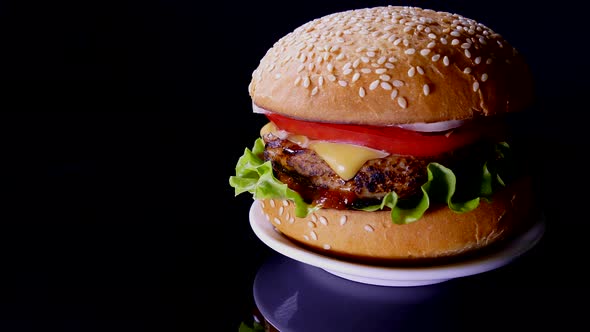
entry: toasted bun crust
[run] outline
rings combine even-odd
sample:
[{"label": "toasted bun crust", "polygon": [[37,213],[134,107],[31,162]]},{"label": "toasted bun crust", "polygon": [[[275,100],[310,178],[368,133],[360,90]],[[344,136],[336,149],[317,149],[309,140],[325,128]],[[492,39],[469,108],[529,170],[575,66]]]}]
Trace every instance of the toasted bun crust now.
[{"label": "toasted bun crust", "polygon": [[276,229],[295,242],[326,255],[369,263],[435,262],[446,259],[461,257],[505,240],[528,228],[538,215],[531,193],[531,178],[523,178],[493,195],[491,202],[482,201],[476,210],[466,213],[458,214],[446,207],[430,210],[420,220],[404,225],[393,224],[388,211],[373,212],[327,209],[321,209],[305,218],[295,217],[293,202],[285,200],[260,200],[264,214]]},{"label": "toasted bun crust", "polygon": [[276,42],[267,52],[253,73],[249,91],[254,104],[264,109],[300,119],[314,121],[380,125],[403,124],[421,122],[428,123],[451,120],[458,120],[522,110],[532,104],[533,94],[531,74],[523,58],[502,36],[480,23],[460,15],[412,7],[388,6],[344,11],[313,20],[299,27]]}]

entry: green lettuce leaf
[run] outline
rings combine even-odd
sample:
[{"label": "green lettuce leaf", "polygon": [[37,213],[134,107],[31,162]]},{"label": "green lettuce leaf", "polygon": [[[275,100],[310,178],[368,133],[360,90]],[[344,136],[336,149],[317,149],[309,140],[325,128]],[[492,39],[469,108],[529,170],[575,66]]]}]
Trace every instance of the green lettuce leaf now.
[{"label": "green lettuce leaf", "polygon": [[[370,206],[362,208],[363,211],[375,211],[387,208],[391,209],[391,220],[397,224],[407,224],[420,219],[432,203],[445,203],[453,211],[457,213],[469,212],[477,208],[482,198],[489,201],[492,194],[500,186],[505,186],[505,182],[500,174],[508,171],[511,165],[508,157],[509,153],[509,145],[503,141],[496,146],[496,159],[487,161],[481,171],[479,192],[472,194],[469,200],[457,201],[453,199],[457,186],[456,176],[452,170],[438,163],[430,162],[427,167],[428,179],[421,187],[422,195],[409,206],[401,203],[396,192],[391,192],[384,196],[380,204]],[[292,200],[295,204],[297,217],[304,217],[322,207],[307,204],[298,193],[292,190],[274,177],[270,161],[264,162],[261,157],[264,149],[264,141],[259,137],[251,150],[246,148],[243,155],[239,158],[236,168],[236,175],[229,178],[230,185],[234,187],[236,196],[245,192],[251,193],[255,199],[265,199],[276,198]]]},{"label": "green lettuce leaf", "polygon": [[229,184],[234,187],[236,196],[245,192],[251,193],[254,199],[265,199],[278,198],[291,200],[296,204],[295,213],[297,217],[305,217],[310,213],[320,208],[320,206],[314,206],[307,204],[299,194],[274,177],[270,161],[264,162],[261,156],[264,149],[264,144],[262,139],[258,138],[255,142],[254,146],[251,150],[246,148],[243,155],[239,159],[236,166],[236,175],[230,177]]},{"label": "green lettuce leaf", "polygon": [[265,330],[264,326],[260,323],[255,321],[250,325],[245,322],[241,322],[239,328],[238,332],[264,332]]}]

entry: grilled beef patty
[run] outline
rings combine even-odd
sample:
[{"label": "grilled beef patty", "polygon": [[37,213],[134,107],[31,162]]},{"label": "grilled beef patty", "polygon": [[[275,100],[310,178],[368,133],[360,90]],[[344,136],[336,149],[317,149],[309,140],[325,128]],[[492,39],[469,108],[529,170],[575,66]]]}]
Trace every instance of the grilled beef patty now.
[{"label": "grilled beef patty", "polygon": [[428,180],[427,165],[431,162],[437,162],[452,169],[457,174],[458,172],[469,173],[480,172],[487,155],[492,152],[489,144],[477,143],[456,151],[430,157],[418,157],[402,155],[390,155],[384,158],[370,160],[366,162],[352,179],[346,181],[336,174],[329,166],[314,150],[306,148],[286,139],[282,139],[272,134],[268,134],[263,137],[265,143],[264,160],[271,161],[275,177],[287,185],[291,189],[299,193],[307,203],[320,204],[325,208],[346,209],[359,208],[380,203],[383,197],[392,190],[397,194],[399,199],[410,199],[421,193],[421,186]]}]

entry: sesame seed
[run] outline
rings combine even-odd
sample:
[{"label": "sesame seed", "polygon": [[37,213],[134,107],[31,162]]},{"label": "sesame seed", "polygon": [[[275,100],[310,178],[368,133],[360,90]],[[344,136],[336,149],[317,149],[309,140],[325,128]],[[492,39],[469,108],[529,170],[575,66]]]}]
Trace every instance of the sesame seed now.
[{"label": "sesame seed", "polygon": [[486,61],[486,64],[491,64],[493,62],[492,58],[488,58]]},{"label": "sesame seed", "polygon": [[343,75],[347,75],[351,73],[352,73],[353,69],[347,68],[349,69],[345,69],[343,72]]},{"label": "sesame seed", "polygon": [[386,62],[387,58],[388,57],[383,56],[381,57],[377,60],[377,63],[381,65],[382,64]]},{"label": "sesame seed", "polygon": [[306,88],[310,86],[310,80],[308,76],[305,76],[303,79],[303,81],[302,86]]},{"label": "sesame seed", "polygon": [[377,68],[376,70],[375,68],[375,73],[378,74],[384,74],[387,70],[384,68]]},{"label": "sesame seed", "polygon": [[342,60],[345,56],[345,54],[344,53],[340,53],[337,57],[336,55],[336,60]]},{"label": "sesame seed", "polygon": [[430,88],[428,84],[424,84],[423,87],[423,94],[426,96],[428,96],[430,92]]},{"label": "sesame seed", "polygon": [[313,96],[317,94],[319,90],[319,89],[317,86],[313,88],[311,92],[312,97]]},{"label": "sesame seed", "polygon": [[360,77],[360,73],[357,72],[354,74],[353,75],[351,82],[352,83],[356,82]]},{"label": "sesame seed", "polygon": [[480,64],[481,60],[481,57],[479,56],[475,58],[474,61],[475,64]]},{"label": "sesame seed", "polygon": [[278,218],[276,217],[273,219],[274,223],[275,223],[279,225],[281,224],[281,220]]},{"label": "sesame seed", "polygon": [[469,67],[465,67],[467,68],[464,68],[463,72],[466,74],[467,74],[471,73],[472,69]]},{"label": "sesame seed", "polygon": [[445,55],[443,59],[443,63],[446,67],[447,66],[450,64],[450,61],[448,57],[446,56]]},{"label": "sesame seed", "polygon": [[301,79],[301,77],[299,76],[297,76],[294,82],[295,87],[296,86],[300,83]]},{"label": "sesame seed", "polygon": [[390,95],[391,99],[393,100],[397,97],[398,93],[398,90],[397,89],[393,89],[393,90]]},{"label": "sesame seed", "polygon": [[474,82],[472,87],[474,92],[476,92],[479,88],[479,84],[478,82]]},{"label": "sesame seed", "polygon": [[434,33],[430,33],[429,32],[428,37],[432,39],[436,39],[437,37]]},{"label": "sesame seed", "polygon": [[431,59],[434,63],[435,62],[439,60],[440,58],[440,54],[436,54],[432,56]]},{"label": "sesame seed", "polygon": [[404,82],[400,80],[396,80],[392,81],[393,86],[398,87],[400,87],[404,85]]},{"label": "sesame seed", "polygon": [[380,80],[378,79],[376,80],[375,80],[370,84],[369,89],[372,90],[376,89],[379,85],[380,84]]},{"label": "sesame seed", "polygon": [[356,59],[352,64],[353,69],[354,68],[357,68],[360,63],[361,60],[360,59]]},{"label": "sesame seed", "polygon": [[365,97],[366,93],[365,94],[365,89],[362,87],[360,87],[359,90],[359,96],[362,97],[360,98]]},{"label": "sesame seed", "polygon": [[447,39],[443,37],[441,37],[440,40],[442,44],[446,45],[447,43]]},{"label": "sesame seed", "polygon": [[307,225],[308,225],[309,228],[314,228],[318,226],[312,221],[308,221]]},{"label": "sesame seed", "polygon": [[415,49],[414,48],[411,48],[407,49],[403,52],[406,54],[410,55],[415,53]]},{"label": "sesame seed", "polygon": [[471,53],[467,48],[466,50],[465,48],[464,53],[467,58],[471,58]]},{"label": "sesame seed", "polygon": [[465,49],[469,49],[471,47],[471,43],[467,42],[466,43],[462,43],[461,46],[461,48]]},{"label": "sesame seed", "polygon": [[415,67],[410,67],[407,73],[409,77],[413,77],[414,76],[416,71]]},{"label": "sesame seed", "polygon": [[417,72],[421,75],[424,75],[424,71],[422,67],[418,66],[416,66],[416,68]]},{"label": "sesame seed", "polygon": [[360,71],[363,73],[368,74],[372,72],[370,68],[362,68]]},{"label": "sesame seed", "polygon": [[343,80],[339,80],[338,83],[340,86],[344,87],[348,85],[348,84],[347,82]]},{"label": "sesame seed", "polygon": [[328,80],[333,82],[336,81],[336,77],[333,75],[331,74],[327,76]]},{"label": "sesame seed", "polygon": [[322,225],[328,225],[328,222],[326,217],[322,216],[321,217],[320,215],[319,220]]},{"label": "sesame seed", "polygon": [[407,106],[407,102],[405,98],[404,97],[400,97],[396,100],[398,100],[398,105],[403,108],[405,109]]},{"label": "sesame seed", "polygon": [[421,55],[424,56],[428,55],[429,54],[431,50],[429,49],[422,49],[420,52]]},{"label": "sesame seed", "polygon": [[317,235],[313,230],[312,232],[311,230],[310,235],[313,240],[317,240],[318,239]]},{"label": "sesame seed", "polygon": [[331,248],[332,247],[328,244],[324,244],[323,247],[325,250],[330,250]]},{"label": "sesame seed", "polygon": [[457,45],[461,42],[457,39],[454,39],[451,41],[451,45]]},{"label": "sesame seed", "polygon": [[326,67],[328,68],[326,69],[330,72],[333,72],[334,68],[334,67],[332,63],[328,63]]},{"label": "sesame seed", "polygon": [[383,81],[387,81],[391,80],[391,76],[386,74],[383,74],[378,77]]},{"label": "sesame seed", "polygon": [[390,83],[386,82],[381,82],[380,84],[381,88],[383,88],[385,90],[392,90],[392,87]]},{"label": "sesame seed", "polygon": [[384,65],[385,67],[389,69],[393,69],[395,67],[394,64],[390,63],[391,62],[386,62]]},{"label": "sesame seed", "polygon": [[318,79],[318,86],[321,86],[319,87],[323,86],[324,80],[323,76],[319,76]]},{"label": "sesame seed", "polygon": [[487,81],[488,77],[488,74],[487,73],[483,73],[481,76],[481,81],[483,82]]},{"label": "sesame seed", "polygon": [[373,232],[374,230],[374,228],[373,227],[369,225],[365,225],[364,228],[365,231],[369,232]]},{"label": "sesame seed", "polygon": [[341,226],[345,225],[347,221],[347,216],[344,215],[340,217],[340,221],[339,222]]},{"label": "sesame seed", "polygon": [[394,46],[398,46],[402,41],[402,39],[400,38],[398,38],[393,42]]}]

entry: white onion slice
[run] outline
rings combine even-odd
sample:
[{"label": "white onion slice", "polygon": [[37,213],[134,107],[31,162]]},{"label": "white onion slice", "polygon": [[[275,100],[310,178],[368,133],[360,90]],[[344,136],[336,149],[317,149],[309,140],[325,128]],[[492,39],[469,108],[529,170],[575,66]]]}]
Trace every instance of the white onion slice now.
[{"label": "white onion slice", "polygon": [[263,114],[272,113],[258,106],[253,103],[252,104],[253,112],[256,113]]},{"label": "white onion slice", "polygon": [[[403,124],[395,125],[396,126],[408,130],[420,132],[441,132],[460,127],[467,121],[465,120],[447,120],[449,121],[444,121],[429,123],[420,122],[420,123]],[[266,114],[271,113],[271,112],[260,107],[252,103],[253,113]]]},{"label": "white onion slice", "polygon": [[465,122],[465,120],[449,120],[447,121],[436,122],[430,123],[418,123],[395,125],[398,127],[409,130],[421,132],[440,132],[445,131],[462,126]]}]

